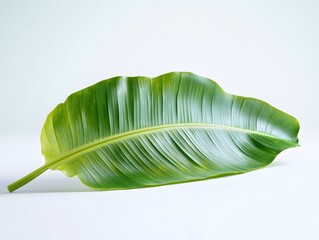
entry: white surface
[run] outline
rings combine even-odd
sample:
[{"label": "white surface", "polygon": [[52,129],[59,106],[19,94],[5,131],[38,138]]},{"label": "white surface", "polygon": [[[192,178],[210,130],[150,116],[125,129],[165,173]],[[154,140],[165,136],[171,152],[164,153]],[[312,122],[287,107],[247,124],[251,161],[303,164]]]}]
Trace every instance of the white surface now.
[{"label": "white surface", "polygon": [[[308,145],[286,151],[279,155],[275,162],[268,167],[260,170],[240,175],[191,183],[145,189],[121,191],[93,192],[85,187],[75,178],[68,178],[59,172],[47,172],[12,195],[6,192],[5,186],[41,164],[41,157],[39,153],[39,145],[36,137],[11,138],[8,144],[7,139],[2,139],[1,145],[6,147],[2,156],[11,163],[1,167],[0,218],[0,238],[8,240],[25,239],[128,239],[213,239],[231,240],[236,239],[257,239],[261,240],[280,239],[301,240],[299,239],[315,240],[319,238],[319,212],[318,205],[319,197],[317,184],[319,163],[317,156],[312,153],[313,145]],[[16,152],[13,157],[12,151]],[[17,145],[21,147],[16,150]]]},{"label": "white surface", "polygon": [[[90,1],[53,1],[1,1],[0,3],[0,154],[0,239],[174,239],[305,239],[314,240],[319,239],[319,207],[317,139],[319,118],[317,102],[319,86],[318,74],[319,46],[319,5],[317,1],[207,1]],[[301,124],[300,141],[302,147],[288,150],[279,155],[272,165],[264,169],[241,175],[199,182],[147,189],[124,191],[93,192],[81,185],[76,178],[68,178],[59,172],[47,172],[15,193],[7,194],[6,186],[42,164],[42,160],[38,139],[45,116],[71,93],[100,80],[117,75],[143,75],[154,76],[170,71],[190,71],[214,79],[228,92],[240,95],[257,97],[298,118]]]}]

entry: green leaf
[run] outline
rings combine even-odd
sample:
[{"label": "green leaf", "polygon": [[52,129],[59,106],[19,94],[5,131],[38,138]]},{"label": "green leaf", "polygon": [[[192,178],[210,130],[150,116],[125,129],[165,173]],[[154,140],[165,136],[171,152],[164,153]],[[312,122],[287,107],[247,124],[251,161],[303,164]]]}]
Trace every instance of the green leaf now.
[{"label": "green leaf", "polygon": [[77,175],[84,184],[94,189],[122,189],[139,188],[200,180],[234,174],[242,173],[260,168],[270,164],[281,151],[298,145],[299,123],[295,118],[260,100],[227,94],[212,80],[190,73],[175,72],[162,75],[155,78],[141,77],[117,77],[102,81],[69,96],[64,103],[60,104],[49,114],[43,127],[41,136],[42,152],[46,160],[45,165],[7,187],[10,192],[24,185],[48,169],[62,171],[70,177]]}]

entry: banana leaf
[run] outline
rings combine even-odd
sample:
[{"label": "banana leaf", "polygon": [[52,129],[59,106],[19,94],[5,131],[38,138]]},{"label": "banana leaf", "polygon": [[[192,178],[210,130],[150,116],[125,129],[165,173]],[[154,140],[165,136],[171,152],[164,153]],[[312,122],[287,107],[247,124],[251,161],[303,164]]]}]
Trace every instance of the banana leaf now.
[{"label": "banana leaf", "polygon": [[91,188],[105,190],[140,188],[200,180],[235,174],[243,173],[264,167],[271,163],[280,152],[288,148],[298,146],[299,123],[295,118],[257,99],[226,94],[217,83],[207,78],[186,72],[172,72],[154,78],[144,77],[116,77],[105,80],[72,94],[48,115],[42,130],[41,137],[42,153],[46,160],[44,165],[7,187],[10,192],[14,191],[49,169],[63,171],[68,177],[77,176],[83,183]]}]

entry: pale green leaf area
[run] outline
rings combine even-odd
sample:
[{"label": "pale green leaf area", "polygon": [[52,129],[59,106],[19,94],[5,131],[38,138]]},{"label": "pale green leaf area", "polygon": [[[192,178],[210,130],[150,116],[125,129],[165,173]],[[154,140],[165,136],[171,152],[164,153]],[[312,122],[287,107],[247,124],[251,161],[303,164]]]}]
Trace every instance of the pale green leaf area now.
[{"label": "pale green leaf area", "polygon": [[281,151],[298,145],[299,123],[295,118],[260,100],[227,94],[212,80],[187,72],[172,72],[154,78],[144,77],[115,77],[101,82],[70,95],[64,103],[60,104],[49,114],[43,127],[41,137],[42,153],[46,160],[43,166],[7,187],[11,193],[48,169],[62,171],[68,176],[78,176],[83,183],[91,188],[104,190],[140,188],[200,180],[228,175],[243,173],[264,167],[272,162]]}]

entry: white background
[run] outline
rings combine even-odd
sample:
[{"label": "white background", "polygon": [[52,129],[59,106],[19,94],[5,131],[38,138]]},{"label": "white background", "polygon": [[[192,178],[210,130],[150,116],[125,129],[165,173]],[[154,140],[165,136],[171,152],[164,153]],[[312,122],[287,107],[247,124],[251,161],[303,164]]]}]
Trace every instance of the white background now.
[{"label": "white background", "polygon": [[[0,0],[0,222],[0,239],[154,239],[294,239],[319,240],[319,194],[318,190],[319,174],[318,140],[319,126],[318,102],[319,81],[318,77],[319,61],[319,2],[314,0],[286,1],[281,0],[267,1],[232,0],[220,1],[84,1]],[[296,117],[301,123],[300,140],[301,147],[285,151],[267,168],[241,175],[192,183],[146,189],[123,191],[95,192],[85,187],[75,178],[67,178],[60,172],[48,171],[26,186],[11,194],[7,193],[6,186],[43,164],[40,147],[39,137],[46,115],[71,93],[103,79],[119,75],[133,76],[137,75],[156,76],[170,71],[190,71],[217,81],[225,91],[235,94],[259,98]]]}]

